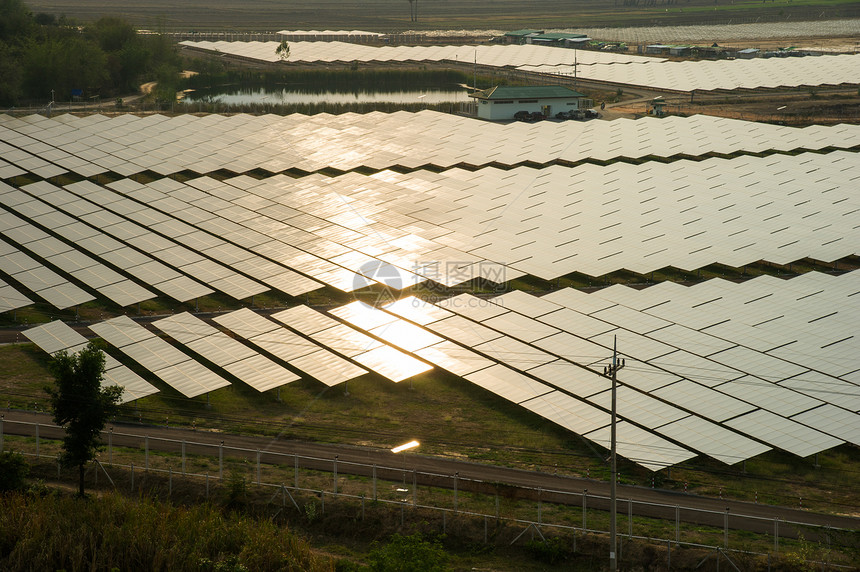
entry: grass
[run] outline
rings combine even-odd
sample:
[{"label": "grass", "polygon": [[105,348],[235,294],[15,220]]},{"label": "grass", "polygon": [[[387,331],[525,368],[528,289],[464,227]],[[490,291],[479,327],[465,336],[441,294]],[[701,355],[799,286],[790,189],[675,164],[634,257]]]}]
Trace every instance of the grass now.
[{"label": "grass", "polygon": [[[275,525],[268,520],[249,517],[236,512],[227,512],[208,504],[199,504],[186,507],[157,502],[145,496],[132,500],[119,494],[106,494],[97,502],[66,496],[37,496],[11,495],[0,497],[0,536],[3,546],[0,552],[0,566],[5,570],[83,570],[88,569],[157,570],[297,570],[320,571],[335,570],[332,559],[314,554],[309,545],[285,527]],[[239,561],[245,568],[234,567]]]},{"label": "grass", "polygon": [[[332,495],[331,473],[301,470],[300,488],[287,495],[274,488],[257,486],[247,464],[233,461],[226,466],[224,480],[183,477],[175,470],[168,489],[168,477],[163,473],[145,472],[137,465],[134,490],[130,489],[130,470],[117,466],[106,467],[118,489],[113,493],[103,477],[93,485],[93,469],[87,474],[93,491],[110,510],[122,495],[129,495],[144,512],[140,515],[132,511],[125,519],[141,518],[144,537],[154,528],[147,516],[154,513],[183,522],[183,513],[174,514],[175,506],[205,506],[206,511],[196,511],[208,532],[207,514],[224,515],[220,535],[245,535],[241,528],[265,520],[288,533],[309,539],[315,553],[324,552],[333,558],[362,562],[375,542],[385,539],[393,532],[418,532],[427,537],[441,536],[457,570],[475,566],[501,570],[544,570],[545,549],[523,542],[534,533],[512,542],[524,530],[525,522],[543,522],[543,535],[564,544],[563,556],[573,569],[587,561],[594,567],[593,558],[606,550],[606,536],[571,531],[583,525],[582,507],[556,505],[502,497],[497,506],[495,496],[459,491],[459,513],[453,513],[453,492],[445,489],[418,487],[418,503],[449,508],[445,517],[438,511],[410,507],[411,493],[396,492],[401,483],[379,481],[380,498],[397,500],[406,493],[406,506],[371,502],[368,479],[339,475],[338,492],[369,497],[365,501]],[[622,513],[618,521],[622,563],[640,563],[654,556],[654,546],[665,556],[666,542],[651,544],[641,538],[675,539],[674,523],[641,517],[632,519],[633,541],[627,538],[630,523]],[[780,538],[780,556],[772,564],[779,565],[785,560],[814,559],[846,564],[852,556],[851,549],[836,549],[836,545],[856,545],[857,537],[835,538],[833,551],[824,543]],[[670,545],[677,570],[693,569],[708,553],[689,547],[693,544],[723,546],[723,529],[682,524],[679,538],[686,546]],[[766,554],[774,545],[769,536],[730,530],[728,544],[731,549]],[[585,521],[590,530],[608,530],[608,516],[602,511],[589,510]],[[35,462],[34,476],[53,479],[56,468],[51,462]],[[180,533],[174,541],[187,551],[206,553]],[[741,569],[754,570],[753,560],[764,562],[762,558],[730,552],[735,562],[747,560],[750,565]],[[126,462],[140,451],[115,449],[115,462]],[[292,470],[286,467],[285,474],[263,474],[290,487]],[[258,558],[251,548],[237,557],[247,565],[248,559]],[[51,515],[52,508],[48,502],[31,507]],[[229,541],[220,558],[224,559],[236,553]],[[74,482],[74,471],[63,472],[63,481]],[[38,523],[24,534],[43,534]],[[0,538],[9,538],[0,515]],[[206,466],[206,459],[189,460],[189,465]],[[495,520],[496,505],[502,517],[523,521]],[[158,533],[149,541],[157,546],[164,534]],[[253,569],[270,569],[264,562]],[[468,516],[467,511],[489,516]],[[48,441],[42,454],[50,454]],[[59,498],[59,504],[66,508],[67,501]],[[327,491],[324,497],[311,491]],[[64,531],[75,526],[63,523]],[[110,554],[110,545],[100,549]]]}]

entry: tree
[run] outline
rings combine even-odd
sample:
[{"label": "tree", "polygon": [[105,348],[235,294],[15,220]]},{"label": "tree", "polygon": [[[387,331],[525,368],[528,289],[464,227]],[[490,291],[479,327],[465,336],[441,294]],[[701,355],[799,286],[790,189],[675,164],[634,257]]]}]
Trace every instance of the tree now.
[{"label": "tree", "polygon": [[276,55],[278,56],[281,61],[285,61],[289,58],[290,52],[290,48],[288,43],[286,40],[282,40],[282,41],[278,46],[275,51]]},{"label": "tree", "polygon": [[31,13],[25,4],[20,0],[0,0],[0,41],[7,42],[14,38],[24,38],[28,36],[32,30],[34,25],[34,21]]},{"label": "tree", "polygon": [[57,385],[45,388],[50,395],[54,422],[65,428],[66,435],[63,440],[63,452],[60,457],[62,466],[79,468],[79,495],[85,496],[84,471],[85,464],[95,458],[95,453],[102,448],[99,434],[104,428],[107,422],[117,411],[122,388],[118,386],[101,387],[105,368],[105,354],[92,343],[76,354],[69,354],[64,351],[57,354],[51,362],[51,369]]},{"label": "tree", "polygon": [[58,101],[64,101],[70,99],[72,89],[81,89],[99,92],[102,86],[110,82],[105,53],[96,44],[82,37],[70,36],[49,37],[43,41],[32,40],[27,44],[23,56],[23,90],[27,96],[48,98],[54,90]]}]

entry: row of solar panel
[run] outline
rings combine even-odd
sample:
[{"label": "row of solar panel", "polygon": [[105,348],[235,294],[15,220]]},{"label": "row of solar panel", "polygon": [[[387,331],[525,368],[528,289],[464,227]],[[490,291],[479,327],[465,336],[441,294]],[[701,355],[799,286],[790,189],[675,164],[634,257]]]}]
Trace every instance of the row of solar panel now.
[{"label": "row of solar panel", "polygon": [[[564,75],[597,81],[683,91],[724,89],[725,90],[848,84],[857,82],[858,55],[844,55],[782,59],[764,59],[673,62],[666,59],[580,49],[573,58],[569,49],[531,45],[459,46],[403,46],[375,47],[342,42],[291,42],[288,63],[311,62],[471,62],[485,66],[512,68],[553,75]],[[282,60],[276,52],[279,42],[184,41],[179,44],[191,49],[269,62]]]},{"label": "row of solar panel", "polygon": [[203,174],[225,169],[239,174],[259,168],[275,173],[290,169],[314,172],[324,169],[352,170],[358,168],[383,169],[398,166],[415,169],[429,164],[443,169],[463,164],[475,166],[502,164],[597,161],[631,158],[690,156],[834,148],[851,149],[860,144],[860,125],[788,127],[706,116],[651,118],[632,120],[495,124],[432,111],[361,114],[264,116],[183,116],[177,117],[124,115],[111,118],[98,115],[82,117],[63,115],[51,119],[36,115],[17,118],[0,115],[0,176],[6,179],[29,171],[47,179],[70,171],[87,178],[112,171],[126,177],[148,171],[168,175],[187,170]]}]

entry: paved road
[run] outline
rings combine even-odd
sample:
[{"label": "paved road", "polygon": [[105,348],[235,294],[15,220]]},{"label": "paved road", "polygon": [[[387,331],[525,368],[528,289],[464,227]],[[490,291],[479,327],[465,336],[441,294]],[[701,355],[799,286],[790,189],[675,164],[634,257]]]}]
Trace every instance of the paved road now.
[{"label": "paved road", "polygon": [[[517,491],[518,498],[537,498],[537,489],[541,489],[541,499],[547,502],[565,502],[581,506],[583,490],[588,490],[588,508],[608,509],[609,483],[598,481],[410,453],[405,466],[403,457],[377,448],[316,443],[153,426],[115,424],[112,442],[115,446],[144,448],[144,435],[149,436],[149,448],[179,452],[181,442],[186,441],[186,453],[213,456],[213,447],[223,442],[225,447],[247,450],[246,456],[252,461],[256,461],[256,451],[260,449],[262,462],[276,462],[273,456],[266,457],[266,452],[299,455],[302,468],[332,470],[334,458],[338,457],[338,473],[371,476],[373,465],[377,465],[377,474],[380,479],[398,480],[403,477],[403,467],[417,471],[417,484],[453,488],[453,475],[458,473],[458,489],[494,493],[498,483],[528,487],[531,491]],[[676,519],[676,504],[681,506],[678,516],[681,521],[721,528],[725,525],[725,510],[729,510],[729,527],[769,534],[774,532],[774,519],[780,518],[780,537],[794,537],[796,530],[784,522],[799,522],[860,531],[860,518],[828,515],[783,507],[709,498],[671,491],[621,485],[618,489],[619,513],[627,516],[627,499],[634,499],[634,514],[672,520]],[[40,423],[40,437],[58,438],[62,431],[54,427],[49,415],[11,410],[3,413],[6,421],[22,421],[31,424],[5,423],[3,429],[6,434],[35,435],[35,423]],[[803,531],[805,538],[813,540],[814,535],[809,531]],[[230,451],[229,457],[242,456],[240,452]],[[735,515],[754,516],[758,519],[742,518]],[[281,456],[277,462],[285,462]]]}]

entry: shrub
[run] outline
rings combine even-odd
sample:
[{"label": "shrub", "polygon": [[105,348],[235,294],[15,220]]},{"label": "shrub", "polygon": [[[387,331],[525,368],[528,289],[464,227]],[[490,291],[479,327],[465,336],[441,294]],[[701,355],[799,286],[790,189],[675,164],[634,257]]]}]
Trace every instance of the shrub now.
[{"label": "shrub", "polygon": [[14,491],[21,490],[25,487],[25,480],[29,473],[29,465],[23,455],[10,451],[0,453],[0,492]]},{"label": "shrub", "polygon": [[389,543],[384,546],[374,548],[369,555],[370,563],[370,569],[377,572],[403,572],[420,570],[424,572],[439,572],[448,570],[448,556],[438,540],[430,541],[423,539],[420,533],[406,536],[394,533]]}]

